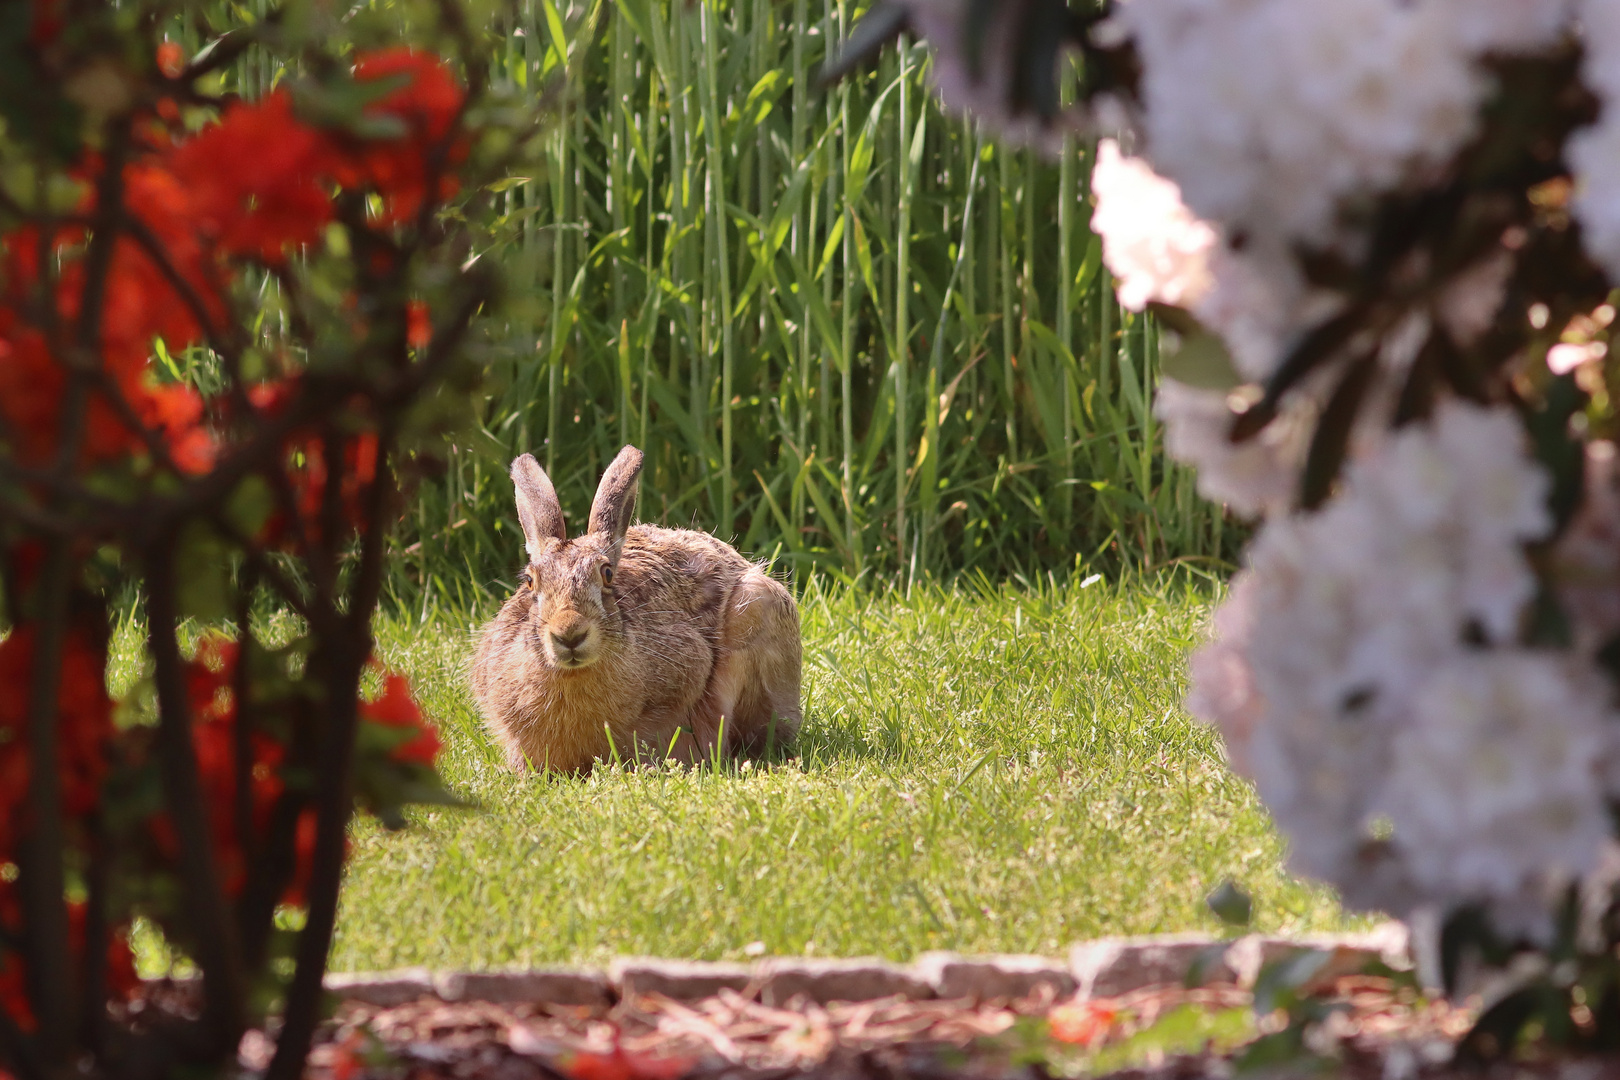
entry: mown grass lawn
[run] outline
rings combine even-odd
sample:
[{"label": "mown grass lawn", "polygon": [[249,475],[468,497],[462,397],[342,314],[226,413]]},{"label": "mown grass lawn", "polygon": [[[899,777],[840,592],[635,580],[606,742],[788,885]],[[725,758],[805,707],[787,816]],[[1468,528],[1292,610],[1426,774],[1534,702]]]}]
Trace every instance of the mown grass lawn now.
[{"label": "mown grass lawn", "polygon": [[380,631],[384,658],[410,675],[424,707],[442,723],[445,778],[476,810],[424,812],[405,833],[387,834],[370,824],[357,828],[333,963],[336,969],[600,962],[617,953],[723,959],[758,954],[881,955],[905,960],[927,949],[1056,953],[1087,936],[1211,927],[1202,897],[1228,875],[1255,894],[1257,924],[1270,931],[1336,928],[1345,922],[1330,894],[1292,881],[1281,869],[1282,847],[1249,789],[1224,769],[1217,740],[1182,711],[1184,657],[1206,618],[1214,590],[1183,573],[1146,583],[914,590],[910,596],[812,590],[803,600],[806,718],[798,759],[763,769],[599,771],[587,779],[545,780],[508,774],[482,728],[463,680],[472,622],[385,622]]}]

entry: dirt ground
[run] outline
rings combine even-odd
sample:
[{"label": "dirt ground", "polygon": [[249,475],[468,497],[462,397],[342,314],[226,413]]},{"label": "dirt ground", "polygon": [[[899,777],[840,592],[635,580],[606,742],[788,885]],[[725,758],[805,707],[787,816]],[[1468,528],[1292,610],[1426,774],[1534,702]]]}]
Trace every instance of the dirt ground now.
[{"label": "dirt ground", "polygon": [[[423,1000],[386,1009],[347,1002],[324,1028],[310,1064],[311,1080],[781,1080],[800,1077],[870,1080],[1042,1080],[1057,1076],[1091,1076],[1122,1080],[1224,1080],[1235,1075],[1342,1077],[1348,1080],[1441,1080],[1445,1078],[1596,1080],[1620,1077],[1620,1059],[1526,1060],[1470,1070],[1451,1064],[1453,1045],[1472,1023],[1473,1011],[1423,999],[1408,987],[1378,978],[1352,975],[1322,987],[1312,1000],[1332,1007],[1299,1044],[1263,1068],[1238,1069],[1241,1056],[1258,1038],[1289,1045],[1282,1013],[1254,1020],[1250,993],[1233,986],[1204,988],[1154,987],[1109,1000],[1055,1001],[1049,993],[1017,1001],[879,1001],[821,1006],[800,998],[776,1008],[728,991],[704,1000],[683,1002],[648,994],[600,1008]],[[250,1074],[268,1064],[271,1044],[254,1032],[243,1042],[241,1066]]]}]

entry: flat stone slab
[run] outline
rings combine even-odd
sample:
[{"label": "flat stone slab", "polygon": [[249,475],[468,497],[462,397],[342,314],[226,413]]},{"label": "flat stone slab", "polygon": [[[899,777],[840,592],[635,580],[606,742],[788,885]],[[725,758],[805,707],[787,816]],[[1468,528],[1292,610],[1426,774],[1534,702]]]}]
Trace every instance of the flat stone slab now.
[{"label": "flat stone slab", "polygon": [[1071,950],[1070,965],[1081,998],[1102,998],[1115,996],[1152,985],[1183,983],[1196,965],[1200,982],[1207,983],[1231,982],[1250,988],[1264,965],[1302,949],[1319,949],[1333,954],[1321,974],[1322,979],[1353,972],[1373,960],[1381,960],[1393,967],[1409,966],[1409,938],[1405,926],[1391,921],[1363,934],[1319,934],[1296,937],[1249,935],[1231,941],[1198,934],[1176,934],[1129,938],[1107,938],[1079,944]]},{"label": "flat stone slab", "polygon": [[1404,924],[1390,921],[1362,934],[1318,934],[1289,938],[1278,936],[1250,935],[1239,939],[1228,949],[1224,959],[1239,985],[1251,988],[1262,966],[1302,949],[1317,949],[1331,954],[1317,978],[1327,980],[1358,971],[1371,961],[1379,960],[1396,969],[1412,965],[1410,936]]},{"label": "flat stone slab", "polygon": [[714,996],[724,989],[741,993],[748,990],[754,978],[753,968],[744,964],[673,960],[650,958],[620,958],[611,963],[605,979],[620,997],[655,993],[677,1000],[694,1000]]},{"label": "flat stone slab", "polygon": [[1087,999],[1112,997],[1151,985],[1182,983],[1195,963],[1204,962],[1204,980],[1209,982],[1234,981],[1221,959],[1214,965],[1208,961],[1224,956],[1226,943],[1202,934],[1168,934],[1133,938],[1106,938],[1077,945],[1071,950],[1070,965],[1080,996]]},{"label": "flat stone slab", "polygon": [[820,1004],[869,1001],[893,997],[922,1001],[934,997],[933,987],[914,970],[877,959],[818,959],[774,958],[761,961],[755,971],[760,1000],[767,1005],[781,1005],[799,996]]},{"label": "flat stone slab", "polygon": [[535,1003],[575,1006],[605,1006],[613,1004],[616,994],[608,976],[600,971],[563,969],[540,969],[487,972],[451,972],[434,975],[433,984],[438,997],[447,1002],[482,1001],[502,1004]]},{"label": "flat stone slab", "polygon": [[627,997],[655,994],[678,1001],[696,1001],[732,991],[771,1007],[799,998],[819,1004],[887,999],[1014,1000],[1045,993],[1056,997],[1106,998],[1157,985],[1182,984],[1196,965],[1199,982],[1252,986],[1262,966],[1304,947],[1331,952],[1322,978],[1353,972],[1376,958],[1398,968],[1410,965],[1411,941],[1404,925],[1389,922],[1365,934],[1309,935],[1292,938],[1254,934],[1233,940],[1200,933],[1108,938],[1075,945],[1066,962],[1040,956],[927,953],[908,966],[875,959],[766,958],[751,964],[636,958],[617,958],[607,970],[557,969],[434,973],[420,967],[390,972],[329,974],[325,986],[336,998],[387,1008],[431,997],[447,1002],[529,1003],[606,1008]]},{"label": "flat stone slab", "polygon": [[957,1000],[1023,999],[1041,991],[1043,987],[1055,998],[1069,997],[1077,988],[1077,982],[1068,965],[1046,957],[1031,955],[966,956],[945,952],[933,952],[922,955],[913,966],[914,973],[928,983],[937,998]]},{"label": "flat stone slab", "polygon": [[329,973],[325,980],[325,988],[332,995],[344,1001],[355,1001],[383,1008],[388,1008],[413,1002],[422,998],[437,997],[433,974],[427,968],[412,968],[378,973]]}]

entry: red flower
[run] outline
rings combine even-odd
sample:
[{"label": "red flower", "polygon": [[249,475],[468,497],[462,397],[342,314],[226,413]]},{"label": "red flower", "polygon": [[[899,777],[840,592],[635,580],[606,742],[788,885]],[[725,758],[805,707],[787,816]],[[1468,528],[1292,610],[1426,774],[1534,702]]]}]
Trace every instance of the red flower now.
[{"label": "red flower", "polygon": [[396,674],[387,674],[384,693],[372,702],[363,702],[359,713],[364,721],[388,727],[415,729],[414,737],[394,749],[390,756],[400,762],[412,762],[431,767],[443,746],[433,722],[424,718],[411,693],[408,680],[403,676]]},{"label": "red flower", "polygon": [[[34,1030],[36,1023],[27,992],[26,970],[20,958],[12,954],[0,954],[0,1009],[26,1032]],[[113,927],[107,947],[105,977],[108,991],[118,999],[129,1000],[141,986],[128,938],[128,926]],[[82,902],[69,902],[67,907],[69,946],[76,959],[83,955],[86,925],[86,905]],[[8,888],[0,886],[0,918],[13,925],[17,923],[19,906]],[[0,1070],[0,1078],[9,1075]]]},{"label": "red flower", "polygon": [[[317,241],[333,216],[333,191],[340,186],[374,191],[381,197],[385,224],[414,218],[429,197],[446,198],[456,190],[454,178],[444,174],[467,155],[466,141],[453,135],[465,95],[445,62],[434,55],[400,47],[360,56],[353,75],[361,83],[386,81],[386,91],[364,111],[398,133],[366,139],[313,127],[295,116],[290,92],[278,89],[255,103],[234,103],[215,124],[173,145],[157,124],[123,176],[124,199],[157,252],[127,235],[116,241],[100,290],[101,380],[87,398],[79,466],[92,467],[147,453],[149,440],[160,440],[180,470],[195,473],[210,469],[216,453],[201,402],[189,390],[157,386],[150,369],[154,338],[176,352],[202,340],[206,327],[226,321],[225,297],[244,258],[274,265]],[[27,226],[0,238],[0,418],[15,457],[33,467],[55,460],[65,430],[62,409],[68,382],[64,357],[87,291],[82,228],[63,229],[46,238]],[[361,436],[346,451],[345,501],[351,517],[357,489],[375,473],[375,437]],[[304,510],[311,513],[328,466],[312,438],[289,453],[305,462]],[[426,307],[415,301],[407,311],[407,341],[419,349],[432,338]],[[183,55],[175,42],[158,47],[156,61],[171,77],[183,69]],[[56,3],[35,0],[36,29],[60,22]],[[93,179],[102,163],[92,155],[73,171],[82,179]],[[40,268],[55,259],[58,270],[49,290],[41,287]],[[86,184],[82,213],[93,213],[95,184]],[[57,340],[46,334],[52,323],[65,328]],[[55,307],[54,320],[36,313]]]},{"label": "red flower", "polygon": [[33,49],[43,49],[54,41],[59,35],[65,23],[62,13],[62,0],[33,0],[29,44]]},{"label": "red flower", "polygon": [[364,109],[372,119],[399,121],[405,131],[401,137],[367,139],[355,146],[336,177],[345,187],[372,187],[383,197],[383,222],[398,225],[416,216],[428,194],[430,178],[437,173],[436,198],[452,197],[458,187],[448,169],[465,159],[467,149],[463,140],[446,140],[463,104],[464,94],[443,58],[403,46],[362,55],[357,60],[354,73],[357,81],[400,80],[404,83]]},{"label": "red flower", "polygon": [[[221,885],[229,896],[239,896],[248,876],[247,852],[235,813],[237,785],[236,744],[237,711],[232,689],[239,648],[234,642],[205,637],[187,671],[188,696],[193,720],[193,743],[209,815]],[[249,771],[252,847],[260,850],[269,835],[274,808],[286,788],[279,771],[286,757],[283,745],[263,732],[254,732],[249,740],[251,763]],[[315,814],[307,809],[298,818],[295,835],[295,871],[281,898],[288,904],[301,904],[312,865]],[[154,819],[152,828],[160,849],[172,857],[178,850],[178,838],[166,813]]]},{"label": "red flower", "polygon": [[229,105],[218,122],[175,148],[167,162],[174,173],[187,179],[193,203],[194,224],[199,233],[228,255],[252,257],[278,265],[289,251],[313,244],[332,217],[330,178],[339,166],[326,135],[294,117],[289,91],[279,88],[257,102]]},{"label": "red flower", "polygon": [[179,470],[195,475],[207,472],[213,465],[217,452],[217,445],[213,437],[202,425],[203,400],[192,388],[180,384],[146,390],[137,404],[144,424],[162,433],[172,459]]},{"label": "red flower", "polygon": [[[168,445],[182,470],[204,471],[212,461],[212,439],[203,428],[201,404],[189,390],[155,387],[149,366],[153,340],[160,337],[175,349],[185,348],[201,337],[199,318],[151,256],[132,239],[115,244],[101,293],[101,366],[106,381],[93,387],[88,401],[80,464],[88,467],[146,451],[145,440],[131,422],[147,425]],[[65,342],[51,342],[36,317],[22,314],[52,300],[38,285],[40,236],[30,228],[5,236],[0,281],[0,415],[13,435],[13,452],[25,463],[38,466],[59,453],[68,367],[56,353]],[[217,288],[219,277],[188,223],[191,209],[185,189],[173,175],[148,163],[128,167],[124,180],[129,208],[158,241],[173,272],[185,279],[191,295],[210,319],[225,312]],[[69,253],[82,236],[67,230],[54,239],[62,260],[53,300],[65,335],[80,317],[86,285],[84,266]]]},{"label": "red flower", "polygon": [[1109,1033],[1119,1016],[1119,1010],[1112,1001],[1090,1001],[1073,1003],[1059,1006],[1050,1012],[1048,1018],[1049,1027],[1053,1038],[1063,1042],[1089,1047],[1100,1043]]},{"label": "red flower", "polygon": [[[105,655],[83,632],[71,631],[64,638],[57,701],[58,766],[62,782],[62,809],[69,817],[81,817],[93,811],[99,801],[100,785],[107,769],[105,748],[112,731],[111,706],[104,685]],[[23,804],[27,794],[30,763],[28,752],[28,701],[31,688],[37,629],[33,624],[22,624],[0,643],[0,858],[15,850],[16,835],[25,819]]]},{"label": "red flower", "polygon": [[406,308],[407,332],[407,343],[411,348],[421,349],[426,347],[432,340],[432,327],[430,315],[426,304],[419,300],[410,300]]},{"label": "red flower", "polygon": [[156,47],[156,62],[159,69],[164,75],[173,78],[178,77],[185,69],[184,53],[179,43],[165,40]]},{"label": "red flower", "polygon": [[[0,951],[0,1011],[26,1031],[33,1031],[37,1024],[28,999],[28,971],[18,955]],[[111,927],[107,944],[107,992],[127,1002],[141,986],[141,980],[134,969],[134,954],[130,948],[130,927],[122,925]],[[84,917],[88,911],[82,900],[69,900],[68,905],[68,944],[77,971],[80,967],[79,958],[84,956]],[[21,920],[21,907],[10,884],[0,884],[0,920],[7,926],[17,926]]]},{"label": "red flower", "polygon": [[691,1058],[679,1056],[657,1056],[639,1053],[628,1053],[616,1044],[610,1054],[578,1053],[571,1056],[562,1063],[562,1071],[573,1080],[676,1080],[690,1073],[697,1063]]}]

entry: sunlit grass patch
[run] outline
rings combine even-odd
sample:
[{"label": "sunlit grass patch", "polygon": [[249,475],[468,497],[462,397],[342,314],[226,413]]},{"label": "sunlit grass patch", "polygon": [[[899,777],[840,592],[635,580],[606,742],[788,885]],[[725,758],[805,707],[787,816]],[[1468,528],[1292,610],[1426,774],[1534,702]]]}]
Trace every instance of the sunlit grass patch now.
[{"label": "sunlit grass patch", "polygon": [[729,767],[716,771],[600,769],[587,779],[541,779],[510,775],[481,727],[463,679],[472,623],[386,621],[379,630],[386,661],[410,673],[424,708],[443,724],[445,778],[480,809],[424,812],[408,832],[390,836],[369,825],[357,829],[334,959],[338,969],[597,961],[621,953],[740,959],[754,941],[776,954],[875,954],[904,959],[928,949],[1057,953],[1076,939],[1213,926],[1202,897],[1228,875],[1254,893],[1257,926],[1269,930],[1337,929],[1344,921],[1331,895],[1291,880],[1281,869],[1282,847],[1249,788],[1226,771],[1215,737],[1183,713],[1184,659],[1207,614],[1214,590],[1182,575],[1149,583],[912,590],[911,596],[811,590],[803,601],[807,711],[799,759],[767,767]]}]

